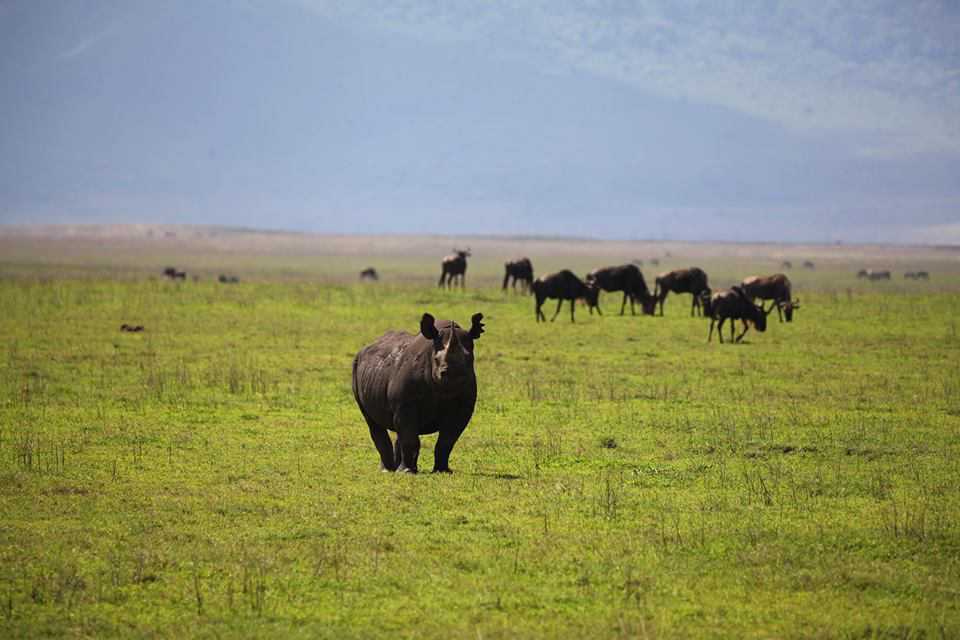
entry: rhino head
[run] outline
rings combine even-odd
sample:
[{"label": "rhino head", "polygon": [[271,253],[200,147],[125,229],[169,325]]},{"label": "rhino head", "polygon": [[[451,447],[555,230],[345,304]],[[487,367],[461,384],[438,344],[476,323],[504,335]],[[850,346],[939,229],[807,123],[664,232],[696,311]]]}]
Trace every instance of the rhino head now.
[{"label": "rhino head", "polygon": [[430,313],[423,313],[420,329],[421,335],[431,341],[433,345],[431,368],[431,376],[434,383],[439,386],[456,386],[473,376],[474,342],[484,331],[482,321],[483,313],[473,314],[470,331],[466,331],[453,322],[443,323],[439,329],[434,318]]}]

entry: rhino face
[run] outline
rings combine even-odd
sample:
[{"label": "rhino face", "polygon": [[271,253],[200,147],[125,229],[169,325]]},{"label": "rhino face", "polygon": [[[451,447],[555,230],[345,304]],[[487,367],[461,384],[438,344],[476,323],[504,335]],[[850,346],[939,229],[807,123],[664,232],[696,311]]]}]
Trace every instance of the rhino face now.
[{"label": "rhino face", "polygon": [[438,386],[457,385],[473,376],[474,348],[474,340],[478,338],[483,331],[482,314],[474,314],[470,331],[465,331],[451,321],[448,326],[438,330],[432,315],[425,313],[421,321],[421,334],[433,343],[431,374],[433,382]]}]

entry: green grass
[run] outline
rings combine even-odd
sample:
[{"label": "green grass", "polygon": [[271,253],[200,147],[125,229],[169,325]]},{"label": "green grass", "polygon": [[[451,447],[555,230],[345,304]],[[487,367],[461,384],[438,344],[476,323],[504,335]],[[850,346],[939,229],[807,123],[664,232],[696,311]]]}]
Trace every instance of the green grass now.
[{"label": "green grass", "polygon": [[[492,268],[466,293],[437,291],[427,279],[363,286],[258,268],[249,262],[241,285],[146,280],[142,273],[99,268],[80,277],[47,266],[4,264],[0,293],[0,637],[82,636],[525,637],[737,637],[948,638],[960,635],[960,281],[941,278],[925,285],[857,283],[850,269],[808,276],[796,322],[748,333],[745,345],[706,344],[707,322],[689,316],[689,297],[669,298],[666,318],[617,317],[618,298],[605,296],[603,319],[578,311],[578,323],[535,324],[531,298],[500,295]],[[384,474],[349,387],[353,354],[390,328],[415,331],[423,311],[464,322],[481,310],[488,330],[477,345],[478,406],[473,420],[452,454],[453,476]],[[120,333],[123,321],[147,326],[143,334]],[[426,437],[424,456],[430,462],[434,438]]]}]

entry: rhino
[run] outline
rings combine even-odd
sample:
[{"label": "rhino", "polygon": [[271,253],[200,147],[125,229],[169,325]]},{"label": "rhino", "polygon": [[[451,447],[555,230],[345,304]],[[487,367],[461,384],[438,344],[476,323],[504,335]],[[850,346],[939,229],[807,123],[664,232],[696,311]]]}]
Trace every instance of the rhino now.
[{"label": "rhino", "polygon": [[[449,460],[452,449],[472,417],[477,397],[477,385],[474,367],[474,343],[484,332],[483,313],[472,315],[470,330],[465,330],[451,320],[436,321],[430,313],[423,313],[417,335],[391,330],[359,351],[353,362],[352,387],[357,404],[369,428],[370,435],[380,456],[382,470],[417,473],[421,435],[439,433],[434,452],[434,473],[450,473]],[[388,430],[397,433],[396,441],[392,443]]]}]

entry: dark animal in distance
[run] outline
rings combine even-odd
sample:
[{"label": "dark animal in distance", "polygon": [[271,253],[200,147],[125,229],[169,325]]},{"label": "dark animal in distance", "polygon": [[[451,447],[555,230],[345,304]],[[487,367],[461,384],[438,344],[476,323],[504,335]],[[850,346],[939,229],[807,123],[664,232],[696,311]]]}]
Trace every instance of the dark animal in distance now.
[{"label": "dark animal in distance", "polygon": [[529,293],[534,279],[532,262],[526,257],[522,257],[505,263],[505,273],[502,286],[502,290],[506,290],[512,278],[512,287],[515,291],[518,281],[521,285],[521,291],[525,293]]},{"label": "dark animal in distance", "polygon": [[[629,297],[632,315],[635,315],[635,302],[640,302],[643,314],[652,315],[656,304],[656,298],[650,294],[640,269],[634,264],[621,265],[595,269],[586,276],[586,283],[604,291],[622,291],[623,293],[620,315],[624,315],[626,303]],[[596,307],[599,313],[600,309],[598,303]]]},{"label": "dark animal in distance", "polygon": [[239,278],[236,276],[231,276],[224,274],[220,274],[218,277],[218,282],[222,283],[227,284],[239,283]]},{"label": "dark animal in distance", "polygon": [[360,279],[365,280],[378,281],[379,277],[378,273],[374,267],[368,267],[360,272]]},{"label": "dark animal in distance", "polygon": [[[468,332],[451,320],[436,321],[430,313],[424,313],[420,322],[420,332],[416,335],[395,331],[388,332],[372,344],[360,350],[353,362],[352,385],[354,396],[379,454],[383,470],[417,473],[421,435],[439,433],[434,452],[434,472],[450,472],[449,457],[455,444],[472,417],[477,397],[477,385],[474,367],[474,343],[484,331],[481,313],[474,314]],[[388,431],[397,433],[396,442],[392,444]]]},{"label": "dark animal in distance", "polygon": [[743,330],[740,335],[735,338],[735,342],[741,341],[752,323],[759,332],[764,332],[766,328],[766,315],[769,311],[765,312],[763,308],[754,304],[747,293],[739,286],[735,286],[731,289],[714,291],[709,297],[709,301],[704,305],[706,313],[712,318],[708,335],[708,343],[712,340],[713,327],[717,323],[717,331],[721,343],[723,343],[723,325],[726,320],[730,319],[731,340],[734,340],[735,328],[735,320],[740,319],[743,323]]},{"label": "dark animal in distance", "polygon": [[786,269],[792,269],[792,262],[788,260],[786,260],[781,263],[781,268]]},{"label": "dark animal in distance", "polygon": [[571,322],[575,322],[575,300],[580,299],[585,299],[590,307],[597,307],[598,291],[597,287],[588,286],[569,270],[563,270],[536,279],[532,287],[535,298],[535,316],[537,321],[546,320],[541,308],[546,299],[558,299],[557,309],[550,321],[554,321],[559,313],[564,300],[568,300],[571,308]]},{"label": "dark animal in distance", "polygon": [[163,272],[165,276],[173,280],[179,279],[180,280],[186,280],[186,272],[180,271],[173,267],[166,267]]},{"label": "dark animal in distance", "polygon": [[799,300],[791,299],[791,283],[785,274],[780,273],[769,276],[750,276],[744,279],[740,285],[747,294],[750,299],[771,300],[776,308],[781,322],[791,322],[793,318],[793,311],[799,307]]},{"label": "dark animal in distance", "polygon": [[659,303],[660,315],[663,316],[663,305],[668,293],[690,293],[693,297],[691,317],[701,308],[701,292],[709,291],[707,274],[701,269],[696,267],[688,268],[661,273],[655,280],[654,295]]},{"label": "dark animal in distance", "polygon": [[879,270],[867,269],[865,270],[860,270],[857,275],[858,278],[865,278],[872,281],[883,280],[891,280],[891,274],[889,270]]},{"label": "dark animal in distance", "polygon": [[466,258],[471,256],[469,248],[466,250],[461,250],[453,249],[454,253],[443,258],[442,263],[442,272],[438,284],[441,287],[453,287],[456,283],[456,279],[458,279],[462,290],[465,285],[465,274],[467,267],[467,263]]},{"label": "dark animal in distance", "polygon": [[918,271],[914,272],[905,272],[904,277],[905,279],[922,280],[929,280],[929,273],[926,271]]},{"label": "dark animal in distance", "polygon": [[120,327],[121,331],[128,332],[140,332],[144,331],[143,325],[131,325],[124,323]]},{"label": "dark animal in distance", "polygon": [[814,270],[815,266],[813,262],[809,260],[805,260],[802,265],[804,269]]}]

